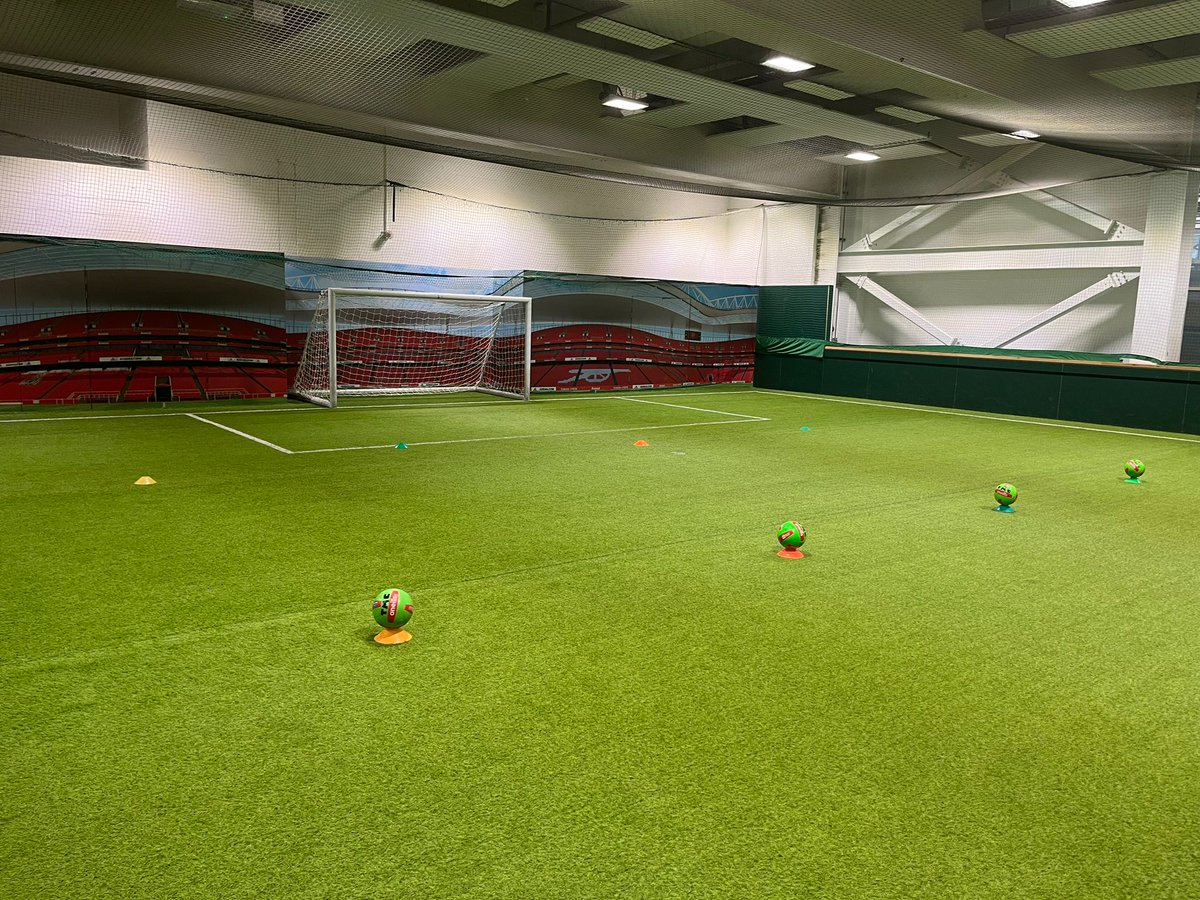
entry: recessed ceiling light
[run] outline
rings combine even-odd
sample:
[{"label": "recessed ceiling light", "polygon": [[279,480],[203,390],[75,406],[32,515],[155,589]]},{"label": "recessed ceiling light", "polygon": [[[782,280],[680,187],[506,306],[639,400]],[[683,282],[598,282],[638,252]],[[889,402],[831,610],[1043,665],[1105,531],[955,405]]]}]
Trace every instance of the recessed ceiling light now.
[{"label": "recessed ceiling light", "polygon": [[1010,136],[1018,138],[1032,140],[1040,137],[1039,133],[1029,130],[1022,129],[1012,132]]},{"label": "recessed ceiling light", "polygon": [[1057,0],[1060,4],[1070,8],[1081,8],[1101,4],[1107,0]]},{"label": "recessed ceiling light", "polygon": [[786,73],[795,73],[815,68],[815,64],[806,62],[781,54],[774,54],[763,61],[764,66]]},{"label": "recessed ceiling light", "polygon": [[649,103],[645,100],[632,98],[613,94],[602,100],[602,105],[620,110],[632,112],[645,110],[649,107]]},{"label": "recessed ceiling light", "polygon": [[881,156],[872,152],[863,150],[848,152],[845,158],[863,162],[871,162],[880,160]]}]

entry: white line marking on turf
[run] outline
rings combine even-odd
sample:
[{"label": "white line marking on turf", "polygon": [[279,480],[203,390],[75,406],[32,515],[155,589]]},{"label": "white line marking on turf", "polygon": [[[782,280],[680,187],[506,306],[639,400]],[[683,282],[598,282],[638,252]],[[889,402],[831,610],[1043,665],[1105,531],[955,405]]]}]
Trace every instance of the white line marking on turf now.
[{"label": "white line marking on turf", "polygon": [[1065,423],[1051,422],[938,409],[884,402],[818,396],[799,392],[756,390],[747,392],[779,397],[788,397],[815,401],[867,406],[908,411],[1038,426],[1095,432],[1118,435],[1191,443],[1200,443],[1200,439],[1135,431],[1128,431]]},{"label": "white line marking on turf", "polygon": [[[460,407],[483,407],[514,408],[512,403],[503,399],[485,401],[433,402],[408,402],[369,404],[352,403],[338,407],[337,412],[341,413],[372,409],[442,409]],[[538,395],[529,402],[534,404],[597,401],[630,400],[625,396],[607,396],[600,391],[582,396],[567,396],[546,394]],[[287,412],[317,412],[323,409],[315,405],[306,404],[296,407],[261,409],[238,409],[206,411],[205,415],[245,414]],[[689,393],[684,396],[698,396],[748,394],[750,389]],[[637,402],[652,402],[644,399]]]},{"label": "white line marking on turf", "polygon": [[655,401],[631,397],[623,396],[622,397],[612,398],[629,402],[633,402],[706,413],[729,416],[744,419],[766,421],[763,417],[742,414],[724,411],[720,411],[678,404]]},{"label": "white line marking on turf", "polygon": [[[172,417],[190,417],[196,413],[175,412],[84,415],[45,416],[14,418],[0,417],[0,425],[9,424],[72,421],[134,419]],[[340,412],[370,409],[434,408],[494,406],[506,408],[511,405],[502,399],[487,401],[470,401],[439,403],[352,404],[338,408]],[[300,404],[295,406],[254,409],[230,409],[202,410],[204,416],[244,414],[258,414],[288,412],[321,412],[324,408],[309,404]],[[540,395],[531,403],[555,403],[604,400],[608,401],[630,399],[623,396],[606,396],[599,392],[582,396]],[[678,389],[682,396],[738,395],[763,392],[739,388],[724,390],[690,393],[682,393],[688,389]],[[674,393],[676,389],[663,389]]]},{"label": "white line marking on turf", "polygon": [[197,414],[187,413],[187,417],[212,426],[249,440],[288,455],[292,455],[293,451],[290,450],[265,440],[203,417]]},{"label": "white line marking on turf", "polygon": [[[540,438],[593,435],[628,432],[637,432],[679,428],[742,424],[771,421],[763,418],[733,419],[720,421],[622,428],[524,435],[511,435],[408,443],[407,447],[429,446],[455,444],[511,440],[526,440]],[[395,443],[384,445],[369,445],[350,447],[287,451],[297,455],[383,449],[395,449]]]},{"label": "white line marking on turf", "polygon": [[179,412],[170,413],[126,414],[51,416],[8,419],[0,417],[0,424],[34,423],[43,422],[78,421],[117,419],[132,419],[170,417],[182,417],[189,414]]}]

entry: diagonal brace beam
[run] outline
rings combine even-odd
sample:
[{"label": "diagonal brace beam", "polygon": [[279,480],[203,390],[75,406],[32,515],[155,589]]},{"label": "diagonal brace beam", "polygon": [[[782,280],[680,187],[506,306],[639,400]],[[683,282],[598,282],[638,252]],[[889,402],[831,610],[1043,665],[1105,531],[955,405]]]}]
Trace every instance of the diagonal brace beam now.
[{"label": "diagonal brace beam", "polygon": [[[915,206],[845,249],[846,252],[865,251],[871,249],[887,236],[902,228],[911,228],[917,223],[925,225],[955,208],[955,204]],[[974,169],[962,178],[938,192],[939,195],[948,195],[968,190],[989,182],[993,177],[1018,161],[1039,149],[1040,145],[1030,142],[1020,144],[986,164]]]},{"label": "diagonal brace beam", "polygon": [[993,346],[1000,349],[1035,330],[1053,321],[1084,303],[1109,291],[1137,279],[1140,273],[1136,271],[1114,271],[1099,281],[1029,318],[1002,335]]},{"label": "diagonal brace beam", "polygon": [[961,342],[934,324],[906,302],[867,276],[860,276],[847,279],[875,297],[941,343],[948,345],[957,345]]},{"label": "diagonal brace beam", "polygon": [[[1083,223],[1103,233],[1106,239],[1127,241],[1144,239],[1143,233],[1112,218],[1105,216],[1044,190],[1033,190],[1020,195]],[[1002,172],[998,172],[988,180],[997,187],[1025,186],[1025,183]]]}]

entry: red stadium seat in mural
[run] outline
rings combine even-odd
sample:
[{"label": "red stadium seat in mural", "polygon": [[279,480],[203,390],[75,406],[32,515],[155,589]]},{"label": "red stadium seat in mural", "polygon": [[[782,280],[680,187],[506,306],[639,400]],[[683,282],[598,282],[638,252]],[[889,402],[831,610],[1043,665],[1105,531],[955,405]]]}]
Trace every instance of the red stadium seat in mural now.
[{"label": "red stadium seat in mural", "polygon": [[[76,402],[83,397],[135,401],[213,397],[265,397],[285,394],[307,337],[303,331],[288,332],[279,325],[208,312],[162,309],[109,309],[102,312],[81,312],[26,322],[0,324],[0,402]],[[683,336],[711,338],[724,329],[676,317],[673,331],[661,333],[601,319],[539,327],[531,337],[535,346],[533,384],[544,390],[580,391],[748,380],[753,363],[754,338],[727,340],[686,340]],[[474,339],[397,327],[340,333],[338,340],[347,356],[342,375],[352,381],[356,378],[355,349],[365,357],[388,360],[397,384],[420,380],[436,381],[440,374],[435,364],[416,370],[416,359],[434,359],[470,345]],[[619,288],[612,288],[619,304],[603,315],[625,316]],[[3,372],[4,364],[24,363],[21,373]]]},{"label": "red stadium seat in mural", "polygon": [[175,312],[147,310],[142,313],[139,322],[139,330],[156,334],[171,335],[176,335],[181,331],[179,314]]},{"label": "red stadium seat in mural", "polygon": [[283,396],[287,392],[289,354],[298,359],[300,342],[291,347],[283,328],[230,317],[162,310],[121,310],[58,316],[0,327],[0,365],[26,364],[19,373],[0,370],[0,402],[53,403],[201,399],[210,393],[224,396],[253,397]]},{"label": "red stadium seat in mural", "polygon": [[552,327],[535,332],[534,384],[541,389],[569,390],[600,390],[622,387],[720,383],[732,380],[746,380],[745,372],[753,366],[754,339],[748,338],[726,341],[687,341],[670,339],[645,331],[618,326],[604,327],[574,325]]},{"label": "red stadium seat in mural", "polygon": [[128,370],[75,370],[67,371],[48,372],[42,382],[41,389],[28,400],[40,403],[116,402],[128,377]]}]

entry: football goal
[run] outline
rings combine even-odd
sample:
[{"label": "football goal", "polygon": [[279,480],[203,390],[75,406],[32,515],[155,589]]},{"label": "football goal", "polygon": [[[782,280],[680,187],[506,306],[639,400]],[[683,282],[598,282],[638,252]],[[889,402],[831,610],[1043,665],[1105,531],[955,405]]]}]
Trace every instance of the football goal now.
[{"label": "football goal", "polygon": [[530,298],[334,288],[323,291],[311,322],[291,394],[317,404],[333,408],[343,396],[375,396],[480,391],[517,399],[529,399],[532,319]]}]

